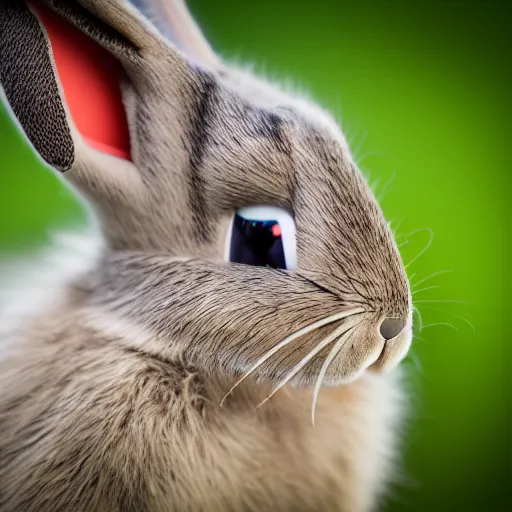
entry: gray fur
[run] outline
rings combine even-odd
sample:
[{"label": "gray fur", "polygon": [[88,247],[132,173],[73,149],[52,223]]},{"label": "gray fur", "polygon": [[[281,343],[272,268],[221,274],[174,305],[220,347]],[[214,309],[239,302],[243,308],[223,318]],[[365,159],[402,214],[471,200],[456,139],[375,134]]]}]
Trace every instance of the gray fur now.
[{"label": "gray fur", "polygon": [[[121,60],[130,79],[122,86],[130,130],[133,164],[99,153],[86,146],[66,113],[75,151],[74,165],[63,176],[89,200],[101,227],[104,244],[97,259],[58,290],[61,299],[43,314],[36,314],[4,335],[11,348],[0,355],[0,511],[79,511],[316,510],[363,512],[374,509],[392,470],[400,412],[397,380],[387,373],[404,357],[411,342],[411,298],[406,275],[393,236],[368,186],[353,161],[345,141],[332,119],[317,107],[218,61],[202,39],[192,59],[177,51],[136,9],[120,0],[45,1]],[[224,263],[222,253],[229,217],[238,207],[269,203],[292,210],[296,222],[299,267],[294,272]],[[256,410],[276,385],[344,320],[355,324],[326,373],[319,400],[315,427],[310,422],[312,390],[331,345],[318,353],[278,394]],[[358,309],[359,315],[321,327],[288,344],[261,365],[219,405],[234,383],[280,341],[307,325],[335,314]],[[378,330],[384,318],[396,318],[405,328],[396,336],[385,341]],[[181,2],[169,0],[172,12],[182,17],[168,22],[195,28]],[[0,69],[8,67],[10,55],[1,55]]]}]

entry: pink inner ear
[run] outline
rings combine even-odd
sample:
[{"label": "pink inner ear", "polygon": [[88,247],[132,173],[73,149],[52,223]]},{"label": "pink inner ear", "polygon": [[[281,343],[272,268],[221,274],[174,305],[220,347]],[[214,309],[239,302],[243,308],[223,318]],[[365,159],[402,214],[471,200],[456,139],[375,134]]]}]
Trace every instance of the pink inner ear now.
[{"label": "pink inner ear", "polygon": [[115,58],[68,22],[40,3],[30,1],[29,6],[45,26],[52,48],[56,68],[70,113],[78,130],[88,145],[102,152],[126,159],[131,160],[129,135],[127,122],[119,85],[119,80],[123,73],[121,65]]}]

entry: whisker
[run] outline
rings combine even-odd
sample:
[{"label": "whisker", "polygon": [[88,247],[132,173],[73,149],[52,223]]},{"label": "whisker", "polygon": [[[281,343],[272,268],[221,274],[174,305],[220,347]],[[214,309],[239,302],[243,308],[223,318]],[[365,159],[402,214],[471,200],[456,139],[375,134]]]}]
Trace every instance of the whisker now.
[{"label": "whisker", "polygon": [[393,170],[393,172],[391,176],[385,184],[382,189],[377,196],[377,199],[379,203],[383,200],[385,196],[388,189],[394,180],[396,176],[396,170]]},{"label": "whisker", "polygon": [[455,330],[456,331],[458,331],[458,329],[453,325],[449,323],[445,322],[441,322],[437,323],[429,324],[423,326],[421,330],[421,331],[425,329],[437,326],[446,326],[451,328]]},{"label": "whisker", "polygon": [[[395,238],[399,237],[398,233],[397,232],[400,228],[404,221],[404,219],[403,218],[396,221],[391,221],[389,224],[389,226],[394,235]],[[391,223],[396,222],[397,225],[393,227]]]},{"label": "whisker", "polygon": [[[368,135],[368,130],[365,130],[360,138],[360,139],[357,144],[357,146],[352,152],[353,157],[356,162],[359,160],[359,154],[365,143]],[[357,136],[359,137],[359,133]],[[356,137],[353,138],[356,139]]]},{"label": "whisker", "polygon": [[418,354],[412,350],[410,350],[407,356],[406,360],[410,360],[414,366],[417,372],[418,371],[421,375],[423,372],[423,368]]},{"label": "whisker", "polygon": [[354,156],[354,159],[358,166],[361,167],[363,163],[368,157],[376,155],[379,155],[379,153],[373,150],[371,150],[367,152],[356,158]]},{"label": "whisker", "polygon": [[432,243],[434,238],[434,234],[432,230],[429,228],[424,228],[417,230],[410,233],[407,236],[421,232],[426,231],[430,234],[430,238],[429,240],[423,249],[406,265],[405,264],[405,268],[407,268],[413,263],[419,259],[430,247]]},{"label": "whisker", "polygon": [[423,300],[416,300],[415,303],[457,303],[461,304],[470,305],[470,303],[465,301],[455,300],[450,300],[438,299],[440,300],[432,299],[425,299]]},{"label": "whisker", "polygon": [[413,307],[413,312],[415,312],[418,318],[419,327],[419,331],[421,332],[423,327],[423,323],[422,316],[418,308],[414,306]]},{"label": "whisker", "polygon": [[352,327],[347,331],[338,339],[326,358],[323,363],[316,381],[315,386],[313,393],[312,410],[312,423],[314,427],[315,421],[315,414],[316,406],[320,390],[326,373],[330,365],[334,359],[339,353],[349,338]]},{"label": "whisker", "polygon": [[298,363],[290,371],[278,384],[272,391],[269,396],[262,401],[256,408],[257,409],[265,403],[280,389],[285,385],[314,357],[337,338],[353,327],[356,324],[348,325],[344,323],[334,330],[331,334],[326,337],[313,349]]},{"label": "whisker", "polygon": [[447,313],[465,322],[473,331],[473,332],[477,332],[474,326],[469,320],[462,316],[458,314],[445,309],[439,308],[432,306],[422,306],[425,308],[441,312]]},{"label": "whisker", "polygon": [[372,191],[376,191],[380,184],[381,178],[379,177],[372,182],[374,183],[370,183],[370,187]]},{"label": "whisker", "polygon": [[220,403],[221,408],[226,398],[233,392],[233,390],[240,384],[260,366],[282,348],[296,339],[317,329],[324,326],[337,321],[363,312],[364,308],[354,308],[324,318],[308,325],[291,334],[268,351],[238,380],[223,398]]},{"label": "whisker", "polygon": [[[435,272],[415,283],[416,287],[417,286],[427,281],[436,276],[446,273],[451,273],[455,271],[453,270],[441,270],[436,272]],[[412,281],[412,276],[411,279]]]},{"label": "whisker", "polygon": [[417,339],[425,343],[429,344],[430,342],[427,340],[426,340],[418,335],[415,334],[413,337],[415,339]]},{"label": "whisker", "polygon": [[437,289],[441,287],[439,285],[435,285],[435,286],[424,287],[424,288],[417,290],[412,290],[412,294],[414,295],[425,291],[433,289]]},{"label": "whisker", "polygon": [[344,123],[342,121],[342,114],[341,99],[339,93],[338,93],[336,97],[336,113],[335,118],[339,125],[342,126],[343,126]]}]

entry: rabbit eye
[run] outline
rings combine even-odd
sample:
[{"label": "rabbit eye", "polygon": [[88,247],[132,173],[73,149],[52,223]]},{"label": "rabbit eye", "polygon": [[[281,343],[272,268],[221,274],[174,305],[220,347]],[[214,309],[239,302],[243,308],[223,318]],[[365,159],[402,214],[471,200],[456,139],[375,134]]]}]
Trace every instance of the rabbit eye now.
[{"label": "rabbit eye", "polygon": [[291,215],[286,211],[280,208],[267,206],[255,206],[241,209],[234,214],[226,242],[226,259],[231,262],[260,266],[267,266],[290,270],[296,268],[297,264],[295,224]]}]

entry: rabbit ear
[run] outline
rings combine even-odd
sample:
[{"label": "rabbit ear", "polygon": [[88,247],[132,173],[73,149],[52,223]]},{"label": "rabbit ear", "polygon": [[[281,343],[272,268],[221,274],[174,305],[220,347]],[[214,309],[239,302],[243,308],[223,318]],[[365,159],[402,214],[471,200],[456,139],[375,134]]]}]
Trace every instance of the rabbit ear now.
[{"label": "rabbit ear", "polygon": [[[1,90],[14,115],[29,140],[43,159],[57,170],[66,171],[76,167],[77,155],[84,144],[83,138],[86,134],[75,126],[76,117],[69,112],[78,101],[69,101],[80,95],[84,97],[77,103],[89,104],[94,101],[94,89],[88,86],[96,80],[102,82],[100,88],[102,93],[107,91],[103,101],[108,112],[100,112],[103,119],[115,110],[114,115],[122,125],[124,116],[117,80],[123,74],[118,61],[139,74],[146,62],[140,53],[155,54],[151,50],[160,44],[158,32],[152,28],[132,6],[119,0],[99,0],[95,1],[57,0],[36,1],[2,0],[0,4],[0,82]],[[96,48],[90,37],[116,57],[117,61],[110,56],[107,70],[98,70],[98,59],[89,56],[98,54],[101,48]],[[124,153],[129,152],[128,134],[124,123],[122,136],[126,139]],[[79,73],[68,71],[79,70],[85,66],[89,70],[77,78],[67,79],[67,75],[76,77]],[[57,52],[60,56],[66,53],[66,61],[62,67],[58,65]],[[73,85],[68,88],[64,86],[64,78]],[[111,106],[117,102],[117,110]],[[71,51],[62,48],[73,47]],[[104,60],[103,53],[99,60]]]},{"label": "rabbit ear", "polygon": [[112,53],[123,62],[132,59],[135,54],[142,51],[147,52],[158,46],[158,32],[151,27],[134,7],[126,0],[44,0],[44,3]]},{"label": "rabbit ear", "polygon": [[[200,246],[214,243],[215,222],[221,211],[207,208],[208,187],[206,178],[210,154],[208,150],[227,126],[237,126],[238,117],[227,114],[230,108],[245,109],[241,100],[225,88],[217,73],[185,58],[128,0],[32,0],[26,3],[19,0],[0,0],[0,85],[15,117],[38,153],[53,167],[65,172],[64,176],[90,200],[111,246],[161,248],[165,243],[180,244],[179,250],[193,252]],[[93,53],[101,47],[113,55],[112,64],[119,64],[123,117],[129,133],[130,160],[113,156],[90,144],[90,139],[81,127],[59,68],[55,45],[41,6],[51,15],[57,17],[57,34],[67,22],[75,32],[64,39],[64,48],[73,45],[82,58],[69,61],[70,73],[83,68],[83,45],[95,42]],[[97,97],[88,90],[80,92],[79,100],[95,109]],[[251,121],[247,120],[246,133],[260,132],[256,110]],[[108,76],[118,71],[108,69],[98,78],[102,85]],[[101,124],[106,119],[102,108],[93,120]],[[223,189],[228,180],[223,177],[215,181],[216,187]],[[90,76],[87,72],[79,85],[88,85]],[[83,36],[83,42],[77,43],[78,36]]]},{"label": "rabbit ear", "polygon": [[207,68],[214,70],[218,70],[222,68],[222,64],[198,26],[187,7],[185,0],[132,0],[150,19],[166,37],[189,58],[199,64]]},{"label": "rabbit ear", "polygon": [[[69,172],[70,180],[88,195],[93,188],[92,194],[115,203],[116,197],[137,195],[140,178],[131,162],[95,150],[85,142],[84,134],[78,130],[69,108],[67,91],[63,91],[55,60],[54,49],[48,33],[49,23],[54,25],[53,32],[60,35],[67,34],[61,41],[68,42],[70,37],[82,36],[86,44],[90,40],[78,32],[68,33],[68,28],[74,30],[69,23],[61,24],[54,19],[62,19],[39,1],[25,3],[17,0],[1,0],[0,5],[0,90],[13,115],[28,139],[42,159],[55,169]],[[124,59],[133,60],[139,47],[152,44],[156,39],[150,33],[151,29],[138,22],[135,9],[134,16],[120,12],[116,30],[75,1],[64,2],[51,0],[45,3],[51,4],[70,21],[74,22],[116,54]],[[108,0],[102,0],[101,5],[116,3]],[[113,94],[119,102],[119,92]],[[79,62],[78,68],[85,63]]]},{"label": "rabbit ear", "polygon": [[60,95],[59,86],[54,74],[52,59],[49,50],[49,43],[37,20],[22,2],[8,1],[0,4],[0,83],[8,103],[28,138],[43,159],[51,165],[60,170],[65,171],[71,168],[75,159],[75,147],[65,108]]}]

